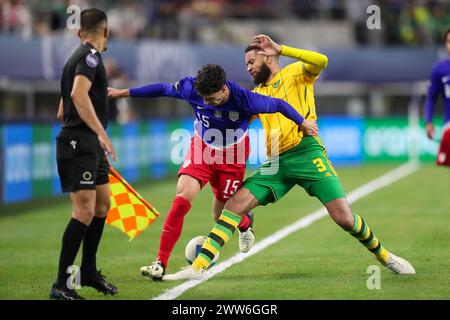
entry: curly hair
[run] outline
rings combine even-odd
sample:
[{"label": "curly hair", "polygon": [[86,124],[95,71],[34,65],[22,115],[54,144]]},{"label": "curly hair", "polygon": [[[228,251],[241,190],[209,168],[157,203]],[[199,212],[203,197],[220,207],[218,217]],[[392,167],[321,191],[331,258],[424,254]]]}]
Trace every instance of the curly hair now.
[{"label": "curly hair", "polygon": [[245,49],[245,53],[249,52],[250,51],[257,50],[258,52],[259,48],[257,44],[259,44],[254,42],[252,43],[251,43],[248,45],[247,46]]},{"label": "curly hair", "polygon": [[196,80],[195,81],[195,88],[201,96],[205,96],[210,95],[220,90],[226,82],[226,73],[222,67],[218,65],[212,64],[205,65],[198,71]]}]

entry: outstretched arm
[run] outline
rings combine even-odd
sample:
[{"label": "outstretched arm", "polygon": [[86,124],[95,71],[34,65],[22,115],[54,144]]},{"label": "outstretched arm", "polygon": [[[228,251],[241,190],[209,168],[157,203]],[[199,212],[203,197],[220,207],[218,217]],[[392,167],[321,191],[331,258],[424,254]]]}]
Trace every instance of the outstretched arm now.
[{"label": "outstretched arm", "polygon": [[108,96],[111,98],[136,97],[161,97],[165,96],[179,98],[181,97],[180,94],[175,85],[167,83],[158,83],[154,84],[150,84],[145,86],[127,89],[117,89],[108,87]]},{"label": "outstretched arm", "polygon": [[277,56],[281,55],[290,57],[298,60],[304,62],[303,67],[307,74],[311,76],[316,76],[327,66],[328,62],[327,56],[317,52],[290,47],[284,45],[280,45],[275,42],[269,37],[265,35],[258,35],[253,38],[254,42],[252,44],[262,50],[257,53],[269,56]]}]

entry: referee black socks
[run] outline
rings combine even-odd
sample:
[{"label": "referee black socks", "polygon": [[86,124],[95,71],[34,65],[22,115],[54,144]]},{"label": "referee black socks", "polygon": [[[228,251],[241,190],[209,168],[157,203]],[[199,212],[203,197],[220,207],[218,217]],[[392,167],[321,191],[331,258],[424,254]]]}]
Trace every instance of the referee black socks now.
[{"label": "referee black socks", "polygon": [[82,260],[81,269],[83,273],[92,273],[97,271],[96,264],[96,257],[97,251],[99,244],[103,231],[105,223],[106,217],[101,218],[99,217],[94,217],[85,234],[83,241],[83,253]]},{"label": "referee black socks", "polygon": [[68,269],[69,266],[73,265],[79,248],[88,228],[88,226],[81,222],[73,218],[72,218],[66,228],[62,240],[62,246],[60,256],[58,274],[56,285],[57,288],[66,288],[66,282],[70,275],[70,271]]}]

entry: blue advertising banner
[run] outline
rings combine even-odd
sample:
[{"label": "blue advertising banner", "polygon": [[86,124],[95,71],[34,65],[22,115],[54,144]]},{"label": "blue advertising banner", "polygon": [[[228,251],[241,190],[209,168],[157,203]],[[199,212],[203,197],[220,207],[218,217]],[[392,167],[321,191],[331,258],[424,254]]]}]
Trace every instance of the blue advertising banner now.
[{"label": "blue advertising banner", "polygon": [[147,151],[150,153],[150,161],[152,178],[160,178],[164,177],[167,173],[167,165],[170,160],[170,156],[169,143],[170,136],[167,131],[166,125],[167,125],[166,121],[162,120],[155,120],[150,122],[149,127],[149,132],[151,145],[151,149]]},{"label": "blue advertising banner", "polygon": [[52,148],[54,155],[51,159],[52,175],[52,193],[55,195],[60,195],[62,192],[59,177],[57,168],[56,153],[56,137],[61,129],[61,125],[58,123],[52,125],[52,138],[51,142]]},{"label": "blue advertising banner", "polygon": [[[439,142],[428,140],[425,135],[423,124],[415,128],[410,127],[406,118],[378,118],[374,119],[343,117],[320,117],[319,122],[319,131],[331,161],[336,165],[356,165],[365,163],[387,161],[407,161],[415,147],[422,161],[434,161]],[[60,129],[60,124],[13,124],[0,126],[0,164],[1,174],[0,203],[14,203],[42,197],[50,197],[61,193],[56,161],[55,139]],[[123,174],[124,178],[131,182],[140,181],[144,179],[160,179],[175,175],[183,161],[189,146],[193,131],[191,118],[173,120],[158,119],[123,125],[112,123],[108,131],[120,159],[112,165]],[[265,133],[259,120],[254,120],[249,131],[251,152],[247,163],[250,170],[255,170],[266,158]],[[442,132],[442,127],[437,125],[438,134]]]},{"label": "blue advertising banner", "polygon": [[19,125],[4,126],[3,131],[3,141],[2,145],[4,158],[3,179],[2,183],[3,187],[3,199],[5,203],[10,203],[28,200],[32,198],[32,126],[25,124],[17,124]]},{"label": "blue advertising banner", "polygon": [[356,118],[344,117],[321,117],[318,122],[320,136],[327,150],[330,160],[333,164],[344,165],[353,165],[360,164],[363,159],[362,144],[364,124],[363,119],[355,117]]},{"label": "blue advertising banner", "polygon": [[122,169],[122,173],[124,177],[126,176],[129,182],[133,182],[139,179],[138,158],[138,138],[139,140],[138,123],[130,123],[122,126],[122,151],[120,160],[123,166]]}]

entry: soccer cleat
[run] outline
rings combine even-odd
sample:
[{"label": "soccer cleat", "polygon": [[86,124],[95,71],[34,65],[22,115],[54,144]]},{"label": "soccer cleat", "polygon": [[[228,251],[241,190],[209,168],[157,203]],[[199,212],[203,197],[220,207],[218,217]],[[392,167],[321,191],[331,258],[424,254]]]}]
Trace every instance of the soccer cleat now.
[{"label": "soccer cleat", "polygon": [[244,231],[239,230],[239,248],[241,252],[246,253],[252,248],[255,241],[255,238],[253,228],[254,215],[251,211],[245,214],[249,217],[251,223],[248,229]]},{"label": "soccer cleat", "polygon": [[55,283],[54,285],[53,283],[49,296],[50,299],[59,300],[84,300],[86,299],[79,295],[78,294],[74,289],[62,288],[57,288]]},{"label": "soccer cleat", "polygon": [[158,260],[149,265],[150,266],[144,266],[140,268],[140,272],[141,276],[148,278],[150,278],[155,281],[161,281],[163,277],[165,274],[165,268],[162,262]]},{"label": "soccer cleat", "polygon": [[199,273],[195,271],[192,266],[187,266],[176,273],[174,274],[168,274],[163,276],[162,279],[164,281],[168,281],[187,280],[200,280],[204,278],[206,270],[202,269]]},{"label": "soccer cleat", "polygon": [[255,238],[254,233],[251,227],[250,227],[245,231],[243,232],[239,231],[239,248],[241,252],[246,253],[252,248],[255,241]]},{"label": "soccer cleat", "polygon": [[414,274],[416,273],[414,267],[407,261],[406,260],[391,253],[389,253],[389,256],[387,261],[386,264],[383,263],[387,268],[394,272],[398,274]]},{"label": "soccer cleat", "polygon": [[104,275],[99,271],[91,273],[82,273],[81,276],[81,285],[91,287],[102,293],[107,294],[114,295],[118,293],[118,288],[113,285],[107,281],[106,280]]}]

